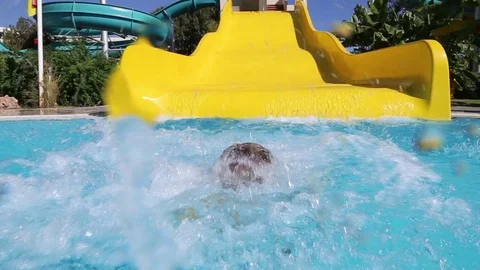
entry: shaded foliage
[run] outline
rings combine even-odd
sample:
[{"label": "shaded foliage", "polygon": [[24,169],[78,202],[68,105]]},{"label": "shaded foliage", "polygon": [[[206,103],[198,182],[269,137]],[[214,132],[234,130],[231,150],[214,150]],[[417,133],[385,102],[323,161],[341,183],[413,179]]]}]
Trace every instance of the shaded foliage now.
[{"label": "shaded foliage", "polygon": [[0,79],[0,96],[7,95],[15,97],[21,106],[32,107],[38,106],[37,75],[37,57],[36,52],[29,52],[21,56],[19,53],[7,54],[0,54],[0,68],[1,72]]},{"label": "shaded foliage", "polygon": [[216,31],[218,24],[218,18],[219,16],[217,8],[214,7],[210,8],[204,8],[194,12],[184,14],[174,19],[174,24],[175,44],[174,51],[178,53],[188,55],[193,53],[203,36],[207,33]]},{"label": "shaded foliage", "polygon": [[441,27],[460,20],[464,17],[465,11],[480,4],[480,0],[450,0],[436,1],[408,0],[369,0],[366,7],[359,5],[355,7],[353,15],[349,24],[353,31],[352,36],[342,39],[344,47],[352,47],[354,54],[403,44],[423,39],[435,39],[441,43],[448,55],[451,78],[459,91],[468,91],[472,92],[477,89],[480,75],[471,71],[470,67],[471,63],[479,61],[479,37],[474,28],[467,28],[458,32],[436,37],[432,35],[432,31]]},{"label": "shaded foliage", "polygon": [[[106,79],[117,64],[117,60],[105,58],[102,54],[92,55],[83,42],[79,42],[69,51],[56,51],[47,44],[44,55],[46,67],[51,66],[50,70],[46,71],[46,75],[52,75],[58,78],[59,93],[57,100],[58,106],[87,106],[98,105],[102,103],[102,93]],[[0,95],[8,95],[17,98],[22,107],[38,107],[38,101],[38,60],[36,51],[18,52],[18,50],[37,47],[33,42],[36,35],[36,26],[34,22],[25,18],[20,18],[16,25],[5,36],[5,43],[15,51],[11,53],[0,54]],[[194,51],[200,40],[207,32],[215,31],[218,23],[218,12],[216,8],[205,8],[193,12],[184,14],[174,19],[175,46],[174,51],[181,54],[189,55]],[[163,8],[159,8],[151,13],[158,13]],[[48,37],[44,40],[49,41]]]},{"label": "shaded foliage", "polygon": [[10,25],[9,30],[5,31],[4,42],[10,49],[14,50],[18,50],[35,47],[34,40],[36,36],[36,23],[32,20],[28,18],[21,17],[15,25]]},{"label": "shaded foliage", "polygon": [[[36,22],[29,18],[20,17],[15,25],[9,25],[8,29],[5,31],[4,38],[4,44],[8,46],[11,50],[15,51],[27,49],[33,49],[37,47],[35,43],[35,38],[37,38],[37,27]],[[43,35],[44,45],[50,44],[53,40],[52,36],[45,32]]]},{"label": "shaded foliage", "polygon": [[[57,101],[58,106],[91,106],[101,104],[102,100],[102,92],[107,78],[118,61],[114,59],[108,59],[102,54],[92,55],[84,43],[80,43],[69,51],[55,51],[51,48],[47,46],[45,49],[45,67],[51,66],[52,68],[49,73],[54,75],[58,78],[59,90],[59,95]],[[0,96],[7,95],[12,96],[18,99],[21,106],[26,107],[38,107],[38,60],[36,51],[28,51],[24,53],[17,52],[0,54]]]},{"label": "shaded foliage", "polygon": [[[174,27],[174,46],[173,51],[180,54],[189,55],[194,52],[198,44],[204,35],[209,32],[213,32],[217,30],[219,19],[219,12],[217,7],[207,7],[188,13],[186,13],[178,17],[173,19]],[[154,10],[152,14],[158,13],[164,8],[162,7]]]},{"label": "shaded foliage", "polygon": [[50,57],[50,61],[53,66],[53,73],[59,77],[60,91],[57,103],[61,106],[85,106],[100,105],[102,102],[102,94],[105,82],[113,69],[118,62],[114,59],[109,59],[100,53],[93,56],[84,44],[80,43],[69,51],[54,52]]}]

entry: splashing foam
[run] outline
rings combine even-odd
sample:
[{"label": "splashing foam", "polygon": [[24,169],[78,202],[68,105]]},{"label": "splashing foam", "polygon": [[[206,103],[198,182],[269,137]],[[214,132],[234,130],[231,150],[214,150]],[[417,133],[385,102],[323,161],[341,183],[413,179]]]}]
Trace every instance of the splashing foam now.
[{"label": "splashing foam", "polygon": [[118,136],[114,139],[119,147],[120,166],[123,183],[122,184],[122,197],[119,201],[120,208],[122,211],[122,217],[125,224],[125,231],[131,244],[131,251],[138,266],[142,269],[149,270],[157,269],[160,261],[163,269],[169,269],[173,266],[175,258],[172,254],[176,249],[171,238],[164,228],[159,228],[152,219],[147,202],[148,194],[152,183],[153,151],[150,145],[154,145],[154,136],[153,132],[141,119],[127,118],[115,123],[115,132]]},{"label": "splashing foam", "polygon": [[[113,135],[104,121],[86,128],[85,133],[102,133],[97,141],[88,141],[76,148],[47,154],[46,158],[30,167],[32,174],[27,177],[1,175],[0,215],[5,218],[0,231],[0,245],[10,249],[0,253],[0,264],[10,269],[54,267],[80,263],[101,267],[109,266],[134,265],[141,269],[184,267],[226,268],[245,267],[253,269],[280,268],[321,268],[358,263],[383,268],[402,261],[391,262],[392,257],[419,261],[415,248],[424,248],[424,238],[440,229],[427,230],[434,219],[447,228],[464,229],[473,221],[471,206],[465,201],[434,190],[441,182],[440,176],[414,154],[393,143],[337,122],[299,123],[298,119],[274,121],[219,121],[166,120],[153,130],[134,118],[115,123]],[[263,185],[253,185],[235,192],[223,189],[214,175],[212,168],[222,151],[232,143],[246,140],[260,143],[270,149],[279,162],[275,174]],[[411,222],[398,229],[389,227],[397,214]],[[427,227],[416,234],[410,227]],[[396,245],[387,247],[394,239]],[[400,253],[404,256],[391,256]]]}]

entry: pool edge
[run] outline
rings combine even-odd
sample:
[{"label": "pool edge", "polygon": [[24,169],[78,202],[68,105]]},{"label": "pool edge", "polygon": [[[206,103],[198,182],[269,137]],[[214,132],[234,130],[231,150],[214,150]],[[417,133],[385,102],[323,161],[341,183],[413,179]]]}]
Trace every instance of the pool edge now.
[{"label": "pool edge", "polygon": [[61,114],[59,115],[26,115],[4,116],[0,116],[0,122],[5,121],[20,121],[39,120],[37,121],[44,120],[64,120],[85,119],[97,119],[100,117],[89,114]]},{"label": "pool edge", "polygon": [[[106,106],[96,106],[92,107],[77,107],[49,109],[30,109],[8,110],[0,110],[0,121],[12,121],[35,120],[62,120],[85,119],[95,119],[102,118],[107,116],[107,110]],[[452,109],[451,115],[452,119],[457,118],[469,118],[480,119],[480,108],[468,108],[460,107],[456,108],[455,105]]]}]

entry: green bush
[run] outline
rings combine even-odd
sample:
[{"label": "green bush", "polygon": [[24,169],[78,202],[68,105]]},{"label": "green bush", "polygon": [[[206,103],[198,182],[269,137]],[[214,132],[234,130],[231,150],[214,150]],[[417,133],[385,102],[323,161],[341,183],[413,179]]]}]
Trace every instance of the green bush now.
[{"label": "green bush", "polygon": [[38,79],[37,74],[37,58],[35,54],[29,52],[22,55],[18,53],[5,54],[1,54],[0,59],[0,96],[8,95],[16,98],[21,106],[28,107],[35,107],[38,103],[38,90],[37,83]]},{"label": "green bush", "polygon": [[175,46],[174,51],[179,54],[188,55],[192,54],[195,50],[200,41],[206,33],[217,31],[219,20],[218,7],[206,7],[198,10],[194,12],[182,14],[181,16],[175,18],[174,21]]},{"label": "green bush", "polygon": [[[102,93],[107,78],[118,63],[117,59],[108,59],[102,54],[92,55],[84,43],[77,43],[68,51],[57,51],[47,45],[44,52],[45,68],[44,102],[47,107],[55,103],[59,106],[88,106],[101,105],[103,100]],[[7,95],[17,98],[21,107],[38,107],[38,62],[36,49],[24,53],[16,51],[11,53],[0,54],[0,96]],[[185,14],[176,18],[174,23],[175,31],[175,52],[182,54],[189,55],[195,50],[198,43],[205,33],[217,30],[219,15],[217,8],[205,8],[194,12]],[[35,47],[33,43],[33,37],[36,33],[32,32],[35,28],[34,22],[28,19],[20,18],[16,25],[11,27],[16,31],[9,31],[5,42],[15,50]],[[45,35],[45,42],[48,43],[48,35]]]},{"label": "green bush", "polygon": [[106,80],[117,63],[117,60],[106,58],[103,54],[99,54],[92,56],[89,50],[85,46],[79,45],[68,51],[55,52],[51,54],[51,62],[53,66],[53,72],[59,79],[60,92],[57,102],[59,106],[92,106],[102,104],[103,97],[102,94]]},{"label": "green bush", "polygon": [[[45,65],[45,74],[53,75],[58,80],[59,90],[57,101],[58,106],[92,106],[102,104],[102,93],[106,80],[113,69],[117,64],[117,59],[108,59],[102,54],[92,55],[84,44],[77,44],[69,51],[55,51],[47,46],[44,53]],[[0,54],[0,96],[7,95],[17,98],[21,107],[38,107],[38,60],[36,51],[28,51],[23,53],[17,52]],[[49,66],[52,70],[47,70]]]},{"label": "green bush", "polygon": [[2,94],[2,90],[4,89],[4,85],[2,85],[6,82],[8,70],[7,59],[6,54],[0,53],[0,97]]}]

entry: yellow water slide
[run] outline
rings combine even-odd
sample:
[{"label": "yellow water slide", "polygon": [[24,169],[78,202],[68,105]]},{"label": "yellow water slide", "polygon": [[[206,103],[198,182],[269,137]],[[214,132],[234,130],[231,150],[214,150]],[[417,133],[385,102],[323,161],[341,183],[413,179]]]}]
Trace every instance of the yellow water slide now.
[{"label": "yellow water slide", "polygon": [[205,35],[192,55],[186,56],[155,48],[144,38],[126,49],[119,67],[112,75],[108,83],[105,96],[112,118],[135,115],[151,123],[160,117],[211,117],[234,118],[293,117],[313,116],[323,118],[376,118],[385,116],[406,117],[434,120],[451,120],[449,74],[447,57],[441,45],[435,41],[426,40],[356,55],[350,54],[331,33],[315,31],[303,0],[295,1],[295,11],[266,11],[256,12],[232,11],[232,1],[228,0],[221,13],[221,19],[217,31]]}]

